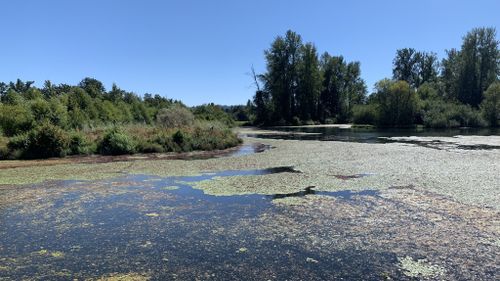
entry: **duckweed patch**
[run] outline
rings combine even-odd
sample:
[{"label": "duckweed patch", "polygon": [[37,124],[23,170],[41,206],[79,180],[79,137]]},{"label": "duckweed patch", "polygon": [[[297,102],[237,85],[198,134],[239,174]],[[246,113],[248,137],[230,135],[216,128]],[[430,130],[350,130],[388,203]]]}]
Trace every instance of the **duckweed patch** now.
[{"label": "duckweed patch", "polygon": [[[454,151],[432,150],[421,147],[404,147],[399,144],[366,144],[308,141],[284,141],[266,140],[265,144],[276,148],[257,154],[246,154],[235,157],[200,160],[140,160],[110,163],[57,165],[49,167],[24,167],[0,170],[0,228],[0,280],[42,279],[117,280],[101,278],[150,278],[154,280],[191,279],[250,280],[275,279],[329,280],[341,278],[379,280],[383,277],[398,280],[424,278],[425,266],[445,265],[445,278],[451,280],[498,280],[498,239],[500,232],[499,194],[498,188],[500,164],[498,151]],[[372,176],[341,179],[334,175],[358,175],[367,173]],[[401,261],[410,264],[409,257],[417,271],[406,271]]]},{"label": "duckweed patch", "polygon": [[[12,201],[4,208],[0,217],[0,265],[7,270],[0,270],[0,279],[12,280],[35,278],[61,279],[63,275],[82,280],[98,280],[102,278],[122,277],[132,274],[155,280],[188,279],[235,279],[258,280],[264,278],[314,280],[351,279],[379,279],[383,275],[400,281],[410,277],[399,270],[397,257],[413,256],[447,265],[446,277],[451,280],[476,278],[493,280],[492,272],[497,272],[496,246],[477,241],[478,234],[489,241],[499,236],[499,214],[493,210],[467,206],[446,197],[415,189],[325,191],[310,187],[289,193],[263,195],[251,194],[236,196],[212,196],[190,186],[200,181],[222,178],[272,176],[299,177],[302,173],[287,172],[268,174],[270,169],[227,171],[190,177],[163,177],[140,175],[127,175],[104,181],[65,181],[15,189],[18,200]],[[161,187],[176,185],[180,188],[167,191]],[[288,201],[298,204],[281,204]]]},{"label": "duckweed patch", "polygon": [[415,260],[407,255],[406,257],[402,258],[398,258],[399,263],[399,267],[403,270],[405,275],[411,277],[422,277],[426,278],[433,277],[444,276],[446,270],[442,267],[429,263],[426,259],[421,259]]},{"label": "duckweed patch", "polygon": [[145,216],[150,217],[157,217],[161,216],[157,213],[148,213],[146,214],[145,215]]},{"label": "duckweed patch", "polygon": [[64,257],[64,253],[57,251],[53,252],[51,252],[50,255],[51,256],[55,258],[62,258]]},{"label": "duckweed patch", "polygon": [[98,278],[99,279],[94,279],[92,280],[99,281],[146,281],[151,279],[147,275],[136,273],[128,273],[126,274],[115,274]]},{"label": "duckweed patch", "polygon": [[248,251],[248,249],[244,247],[240,248],[236,251],[239,253],[244,253]]},{"label": "duckweed patch", "polygon": [[[264,175],[243,182],[242,188],[237,188],[242,180],[238,178],[211,181],[197,186],[213,194],[227,195],[257,193],[269,194],[297,192],[308,186],[317,186],[317,190],[331,191],[344,190],[386,189],[391,186],[406,186],[411,184],[451,197],[464,203],[500,208],[500,194],[495,187],[500,180],[498,172],[500,168],[500,150],[469,150],[457,151],[431,150],[418,146],[404,146],[398,143],[376,144],[340,142],[267,140],[245,138],[246,145],[258,143],[275,148],[264,152],[230,157],[199,160],[170,160],[166,159],[87,164],[66,164],[62,165],[21,167],[12,169],[0,169],[0,185],[13,185],[37,183],[49,180],[92,180],[107,179],[119,176],[124,173],[145,174],[164,177],[171,176],[198,176],[206,173],[230,170],[259,170],[277,167],[292,167],[301,173],[291,173],[280,176]],[[346,180],[338,179],[333,175],[359,175],[368,173],[372,176]]]}]

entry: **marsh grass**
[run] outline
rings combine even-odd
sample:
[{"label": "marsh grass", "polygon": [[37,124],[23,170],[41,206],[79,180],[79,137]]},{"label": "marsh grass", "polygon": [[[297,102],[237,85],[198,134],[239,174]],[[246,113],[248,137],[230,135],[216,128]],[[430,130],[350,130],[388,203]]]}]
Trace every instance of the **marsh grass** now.
[{"label": "marsh grass", "polygon": [[56,157],[61,157],[67,155],[88,155],[96,153],[104,155],[118,155],[142,153],[186,152],[219,150],[237,146],[242,142],[232,130],[222,123],[214,121],[194,121],[189,126],[175,127],[166,127],[146,125],[142,126],[138,125],[106,126],[67,132],[51,124],[43,124],[24,134],[17,135],[9,138],[0,136],[0,159],[22,159]]}]

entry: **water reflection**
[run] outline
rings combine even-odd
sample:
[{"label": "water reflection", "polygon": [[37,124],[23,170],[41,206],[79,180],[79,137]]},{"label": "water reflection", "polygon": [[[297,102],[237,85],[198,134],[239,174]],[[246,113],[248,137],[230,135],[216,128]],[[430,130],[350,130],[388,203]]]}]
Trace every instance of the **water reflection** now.
[{"label": "water reflection", "polygon": [[[242,279],[249,280],[262,280],[262,269],[268,269],[265,278],[323,280],[343,276],[357,276],[376,280],[383,265],[389,266],[396,262],[396,256],[386,252],[341,251],[325,256],[291,244],[257,239],[252,229],[259,225],[255,219],[263,214],[281,212],[270,202],[275,198],[313,194],[327,195],[347,199],[355,195],[375,195],[375,193],[337,192],[320,192],[311,187],[295,194],[226,196],[211,196],[191,187],[194,182],[215,177],[255,175],[296,172],[292,167],[278,167],[269,169],[221,172],[188,177],[158,177],[142,175],[130,175],[101,182],[69,181],[54,182],[49,185],[36,185],[32,203],[20,202],[3,209],[0,214],[0,280],[62,280],[96,278],[118,272],[144,274],[153,280],[210,278],[218,280]],[[346,266],[358,264],[362,259],[365,266],[356,272],[345,270]],[[321,260],[321,264],[310,264],[308,257]],[[250,250],[239,251],[243,247]],[[245,220],[245,227],[240,226]]]},{"label": "water reflection", "polygon": [[[468,136],[476,135],[479,136],[500,135],[500,129],[496,128],[467,128],[445,129],[409,128],[349,128],[327,127],[272,127],[268,129],[275,131],[282,131],[284,134],[249,134],[246,136],[268,139],[303,140],[341,141],[346,142],[377,143],[404,142],[388,139],[394,137],[407,137],[411,136],[424,137],[451,137],[459,135]],[[461,146],[462,149],[490,149],[499,147],[485,146]],[[419,144],[423,142],[403,141],[405,142]],[[300,134],[302,133],[311,133],[309,134]]]}]

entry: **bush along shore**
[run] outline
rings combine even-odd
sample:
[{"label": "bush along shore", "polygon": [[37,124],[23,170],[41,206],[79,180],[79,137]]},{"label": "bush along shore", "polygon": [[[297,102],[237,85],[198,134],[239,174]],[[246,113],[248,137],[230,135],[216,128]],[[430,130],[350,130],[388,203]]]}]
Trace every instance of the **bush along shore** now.
[{"label": "bush along shore", "polygon": [[106,92],[101,82],[92,78],[85,78],[77,87],[63,84],[56,86],[47,81],[43,88],[32,87],[33,82],[0,83],[0,159],[38,159],[71,155],[88,155],[92,154],[117,155],[142,153],[186,152],[200,150],[206,151],[224,149],[238,145],[242,142],[230,128],[235,124],[231,116],[218,106],[211,104],[190,108],[177,101],[147,94],[142,98],[133,93],[124,91],[113,85],[112,91]]}]

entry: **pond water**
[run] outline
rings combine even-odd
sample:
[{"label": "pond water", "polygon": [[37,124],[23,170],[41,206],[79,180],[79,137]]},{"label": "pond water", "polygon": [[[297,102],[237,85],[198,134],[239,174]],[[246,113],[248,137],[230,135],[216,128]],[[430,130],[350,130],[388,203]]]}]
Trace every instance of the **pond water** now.
[{"label": "pond water", "polygon": [[[1,186],[0,195],[16,199],[3,201],[0,205],[0,280],[338,280],[415,280],[405,272],[410,269],[434,279],[465,280],[498,280],[500,276],[498,265],[498,212],[465,206],[446,197],[417,190],[410,186],[394,187],[384,191],[370,189],[362,190],[321,191],[311,186],[290,194],[213,196],[193,187],[197,182],[222,177],[280,174],[283,178],[300,172],[289,166],[278,166],[273,168],[252,170],[229,170],[184,177],[165,177],[126,174],[113,179],[97,181],[55,181],[23,186]],[[379,137],[390,133],[326,128],[301,128],[300,131],[316,132],[322,135],[300,136],[320,139],[339,138],[349,141],[380,141]],[[243,146],[227,155],[234,157],[260,152],[270,147],[261,146]],[[350,175],[331,175],[346,181],[372,176],[369,172]],[[409,269],[402,268],[401,259],[409,264]],[[391,136],[403,135],[401,130]]]},{"label": "pond water", "polygon": [[378,196],[376,191],[353,192],[349,191],[331,192],[317,192],[311,187],[301,192],[291,194],[228,196],[211,196],[189,186],[194,182],[215,177],[255,175],[296,172],[290,167],[278,167],[271,169],[221,172],[188,177],[171,177],[165,178],[140,175],[130,175],[106,181],[87,182],[83,181],[61,181],[33,186],[36,191],[30,197],[32,202],[19,202],[0,208],[0,280],[11,280],[31,279],[38,280],[62,280],[95,278],[120,273],[142,273],[154,280],[187,279],[241,280],[288,279],[324,280],[341,276],[360,277],[364,279],[378,279],[384,267],[391,268],[396,261],[396,255],[384,252],[366,253],[354,250],[347,253],[343,251],[326,255],[310,251],[290,241],[270,241],[259,239],[253,232],[239,226],[243,220],[257,228],[259,224],[255,218],[267,213],[280,213],[285,212],[271,201],[280,198],[309,196],[315,194],[335,197],[341,200],[351,200],[355,197]]},{"label": "pond water", "polygon": [[364,143],[380,143],[395,142],[386,138],[415,136],[420,137],[451,137],[459,135],[466,136],[479,136],[500,135],[500,128],[468,128],[446,129],[402,128],[398,129],[392,128],[353,128],[331,127],[297,126],[299,127],[270,127],[269,129],[275,131],[281,131],[285,133],[281,134],[248,134],[248,136],[253,137],[273,139],[285,139],[310,140],[359,142]]}]

